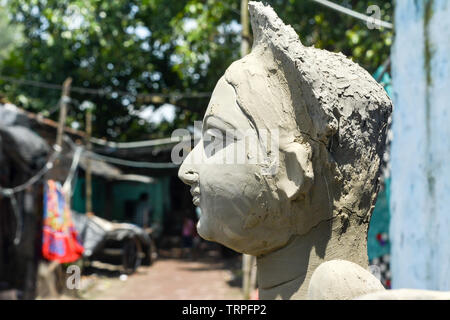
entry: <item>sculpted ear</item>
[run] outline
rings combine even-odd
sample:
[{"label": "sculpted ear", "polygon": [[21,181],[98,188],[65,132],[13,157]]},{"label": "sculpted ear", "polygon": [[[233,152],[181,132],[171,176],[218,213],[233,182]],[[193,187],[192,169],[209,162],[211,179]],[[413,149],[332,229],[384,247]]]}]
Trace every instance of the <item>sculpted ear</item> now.
[{"label": "sculpted ear", "polygon": [[284,158],[285,174],[278,182],[278,186],[286,195],[291,200],[295,200],[299,198],[303,198],[309,191],[312,185],[314,178],[313,168],[311,159],[312,157],[312,151],[309,145],[302,144],[294,142],[283,148]]}]

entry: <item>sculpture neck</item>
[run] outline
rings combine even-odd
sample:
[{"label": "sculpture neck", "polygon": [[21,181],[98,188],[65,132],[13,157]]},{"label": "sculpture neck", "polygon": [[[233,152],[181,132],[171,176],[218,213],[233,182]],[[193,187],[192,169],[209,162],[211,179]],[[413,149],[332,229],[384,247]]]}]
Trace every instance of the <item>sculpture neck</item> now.
[{"label": "sculpture neck", "polygon": [[338,218],[322,222],[305,235],[295,235],[285,247],[264,256],[257,258],[257,264],[259,295],[261,299],[306,299],[309,282],[314,271],[323,262],[336,259],[347,260],[358,264],[367,269],[368,265],[367,248],[367,224],[351,222],[344,228]]}]

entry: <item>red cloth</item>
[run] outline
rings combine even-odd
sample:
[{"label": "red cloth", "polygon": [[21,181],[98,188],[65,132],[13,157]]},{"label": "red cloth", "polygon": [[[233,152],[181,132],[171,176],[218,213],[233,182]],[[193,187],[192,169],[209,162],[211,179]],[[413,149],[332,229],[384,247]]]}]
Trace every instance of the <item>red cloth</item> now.
[{"label": "red cloth", "polygon": [[49,179],[46,184],[44,196],[44,212],[43,235],[43,242],[42,249],[43,257],[48,260],[55,261],[62,263],[68,263],[73,262],[79,259],[83,253],[84,249],[77,239],[78,235],[72,223],[70,207],[66,203],[64,194],[60,183]]}]

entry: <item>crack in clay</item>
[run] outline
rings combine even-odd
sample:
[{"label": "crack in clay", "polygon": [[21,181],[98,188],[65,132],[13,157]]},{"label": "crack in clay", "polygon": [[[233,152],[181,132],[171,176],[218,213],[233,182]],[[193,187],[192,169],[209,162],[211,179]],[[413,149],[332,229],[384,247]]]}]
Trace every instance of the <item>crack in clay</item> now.
[{"label": "crack in clay", "polygon": [[316,142],[317,143],[323,144],[326,148],[326,144],[323,141],[314,139],[315,138],[311,138],[313,137],[308,133],[300,130],[299,132],[302,134],[303,134],[309,137],[310,139],[311,140]]},{"label": "crack in clay", "polygon": [[257,125],[256,127],[256,122],[253,118],[251,114],[246,110],[241,105],[238,98],[238,94],[236,89],[232,82],[228,80],[226,76],[225,75],[224,79],[233,89],[235,91],[236,99],[236,103],[241,111],[243,112],[249,122],[250,125],[256,132],[259,140],[260,135],[259,132]]},{"label": "crack in clay", "polygon": [[329,206],[330,212],[334,211],[332,210],[332,206],[330,194],[328,184],[326,179],[324,175],[322,175],[323,179],[324,179],[327,191]]},{"label": "crack in clay", "polygon": [[366,219],[367,215],[366,213],[366,215],[362,215],[362,216],[357,214],[357,212],[350,209],[344,206],[341,207],[346,210],[353,215],[354,215],[361,219],[362,220]]}]

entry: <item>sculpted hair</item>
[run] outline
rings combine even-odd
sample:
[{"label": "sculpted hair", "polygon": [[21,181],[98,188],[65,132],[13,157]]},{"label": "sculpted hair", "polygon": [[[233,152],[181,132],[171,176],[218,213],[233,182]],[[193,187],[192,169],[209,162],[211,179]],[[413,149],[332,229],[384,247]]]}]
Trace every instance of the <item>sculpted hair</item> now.
[{"label": "sculpted hair", "polygon": [[392,104],[383,87],[377,83],[369,73],[340,53],[335,53],[303,46],[293,28],[283,23],[270,6],[265,6],[258,2],[249,2],[249,9],[254,39],[252,52],[270,50],[276,63],[283,73],[289,88],[290,102],[294,109],[296,123],[302,140],[309,143],[312,147],[314,172],[315,179],[321,176],[326,177],[333,204],[333,211],[347,210],[346,214],[350,216],[355,212],[367,212],[357,219],[368,221],[373,208],[379,187],[380,166],[385,148],[388,119],[392,110]]}]

